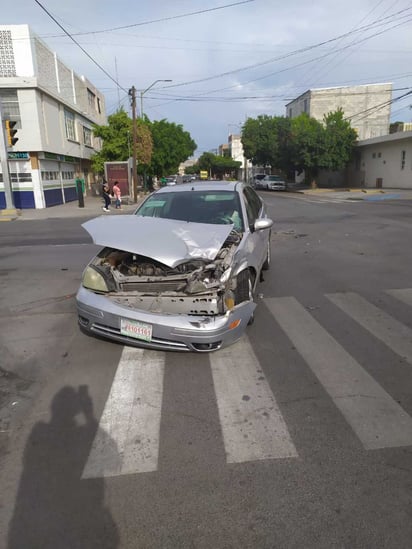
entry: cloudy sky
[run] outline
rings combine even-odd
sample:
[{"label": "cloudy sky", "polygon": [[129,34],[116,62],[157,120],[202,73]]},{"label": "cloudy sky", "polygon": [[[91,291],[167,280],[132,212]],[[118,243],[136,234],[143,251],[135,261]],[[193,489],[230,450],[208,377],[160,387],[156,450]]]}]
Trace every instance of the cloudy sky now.
[{"label": "cloudy sky", "polygon": [[[2,24],[28,24],[67,65],[93,82],[105,95],[108,115],[114,112],[121,105],[130,112],[127,90],[134,85],[137,90],[144,90],[157,80],[173,80],[168,83],[160,81],[144,94],[144,112],[152,119],[165,119],[184,125],[199,146],[196,155],[225,143],[229,133],[240,133],[240,127],[247,117],[255,117],[260,114],[284,115],[286,103],[310,88],[385,82],[392,82],[394,100],[412,89],[412,4],[405,0],[293,0],[287,2],[276,0],[154,0],[146,1],[122,0],[38,0],[48,13],[34,0],[19,0],[15,11],[8,0],[0,0]],[[412,121],[412,94],[392,103],[392,120]],[[53,18],[86,50],[95,63],[59,27]],[[96,64],[104,68],[109,77]]]}]

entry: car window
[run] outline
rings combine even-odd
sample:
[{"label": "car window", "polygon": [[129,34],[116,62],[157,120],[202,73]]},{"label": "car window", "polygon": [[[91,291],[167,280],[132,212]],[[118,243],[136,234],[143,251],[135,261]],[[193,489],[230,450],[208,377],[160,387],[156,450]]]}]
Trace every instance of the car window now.
[{"label": "car window", "polygon": [[201,223],[220,224],[229,224],[233,223],[236,230],[244,231],[244,226],[241,207],[238,193],[233,191],[182,191],[180,192],[173,192],[154,194],[147,199],[136,212],[136,215],[143,216],[156,217]]},{"label": "car window", "polygon": [[244,196],[247,214],[248,220],[249,225],[253,225],[257,218],[259,217],[259,213],[262,206],[262,202],[256,193],[254,192],[252,188],[246,187],[243,192]]}]

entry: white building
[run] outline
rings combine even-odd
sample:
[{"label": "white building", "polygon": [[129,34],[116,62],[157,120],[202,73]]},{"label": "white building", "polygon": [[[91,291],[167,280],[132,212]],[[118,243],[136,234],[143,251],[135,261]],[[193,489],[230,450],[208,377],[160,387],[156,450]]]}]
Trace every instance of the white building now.
[{"label": "white building", "polygon": [[347,170],[346,177],[348,186],[358,186],[370,188],[385,188],[412,189],[412,131],[405,131],[361,141],[358,142],[355,149],[353,161]]},{"label": "white building", "polygon": [[230,156],[233,160],[242,162],[242,167],[244,162],[244,155],[243,146],[241,140],[241,135],[233,134],[229,134],[228,139],[229,152]]},{"label": "white building", "polygon": [[237,134],[229,134],[228,139],[229,155],[233,160],[241,162],[241,167],[239,171],[239,178],[247,182],[249,178],[249,173],[251,173],[252,165],[251,161],[247,160],[244,154],[243,146],[241,140],[241,135]]},{"label": "white building", "polygon": [[[90,188],[93,178],[91,171],[90,157],[100,148],[100,140],[93,137],[92,124],[106,125],[104,96],[85,77],[77,75],[70,69],[26,25],[0,25],[0,99],[3,111],[3,119],[16,121],[18,143],[8,151],[9,164],[15,207],[20,208],[42,208],[77,199],[75,180],[78,176],[85,179],[86,188]],[[0,173],[0,208],[5,208],[4,183]]]},{"label": "white building", "polygon": [[373,84],[354,86],[323,88],[309,90],[304,93],[286,105],[286,117],[294,118],[304,112],[322,122],[324,115],[341,108],[345,118],[349,119],[352,127],[357,131],[359,140],[367,139],[389,134],[390,116],[392,93],[392,83]]}]

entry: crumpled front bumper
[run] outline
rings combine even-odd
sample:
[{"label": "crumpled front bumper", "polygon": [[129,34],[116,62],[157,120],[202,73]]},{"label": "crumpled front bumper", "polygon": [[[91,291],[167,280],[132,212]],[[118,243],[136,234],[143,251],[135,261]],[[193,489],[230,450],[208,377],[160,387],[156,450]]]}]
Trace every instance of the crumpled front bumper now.
[{"label": "crumpled front bumper", "polygon": [[[254,311],[256,305],[252,300],[239,304],[225,314],[216,316],[200,316],[177,314],[154,313],[125,307],[115,303],[109,298],[103,295],[95,293],[81,286],[78,291],[76,298],[80,326],[84,331],[129,345],[160,350],[172,350],[206,352],[216,350],[231,344],[238,340],[243,333]],[[121,334],[120,327],[122,318],[152,325],[151,341],[143,340]]]}]

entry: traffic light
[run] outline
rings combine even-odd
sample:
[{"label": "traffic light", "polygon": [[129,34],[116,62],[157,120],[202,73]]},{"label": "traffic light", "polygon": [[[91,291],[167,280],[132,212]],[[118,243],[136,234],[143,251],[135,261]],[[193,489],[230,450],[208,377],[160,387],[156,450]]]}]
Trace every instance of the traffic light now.
[{"label": "traffic light", "polygon": [[15,137],[16,133],[17,133],[17,129],[13,129],[17,123],[16,121],[6,120],[6,124],[7,142],[10,147],[14,146],[17,142],[19,138]]}]

